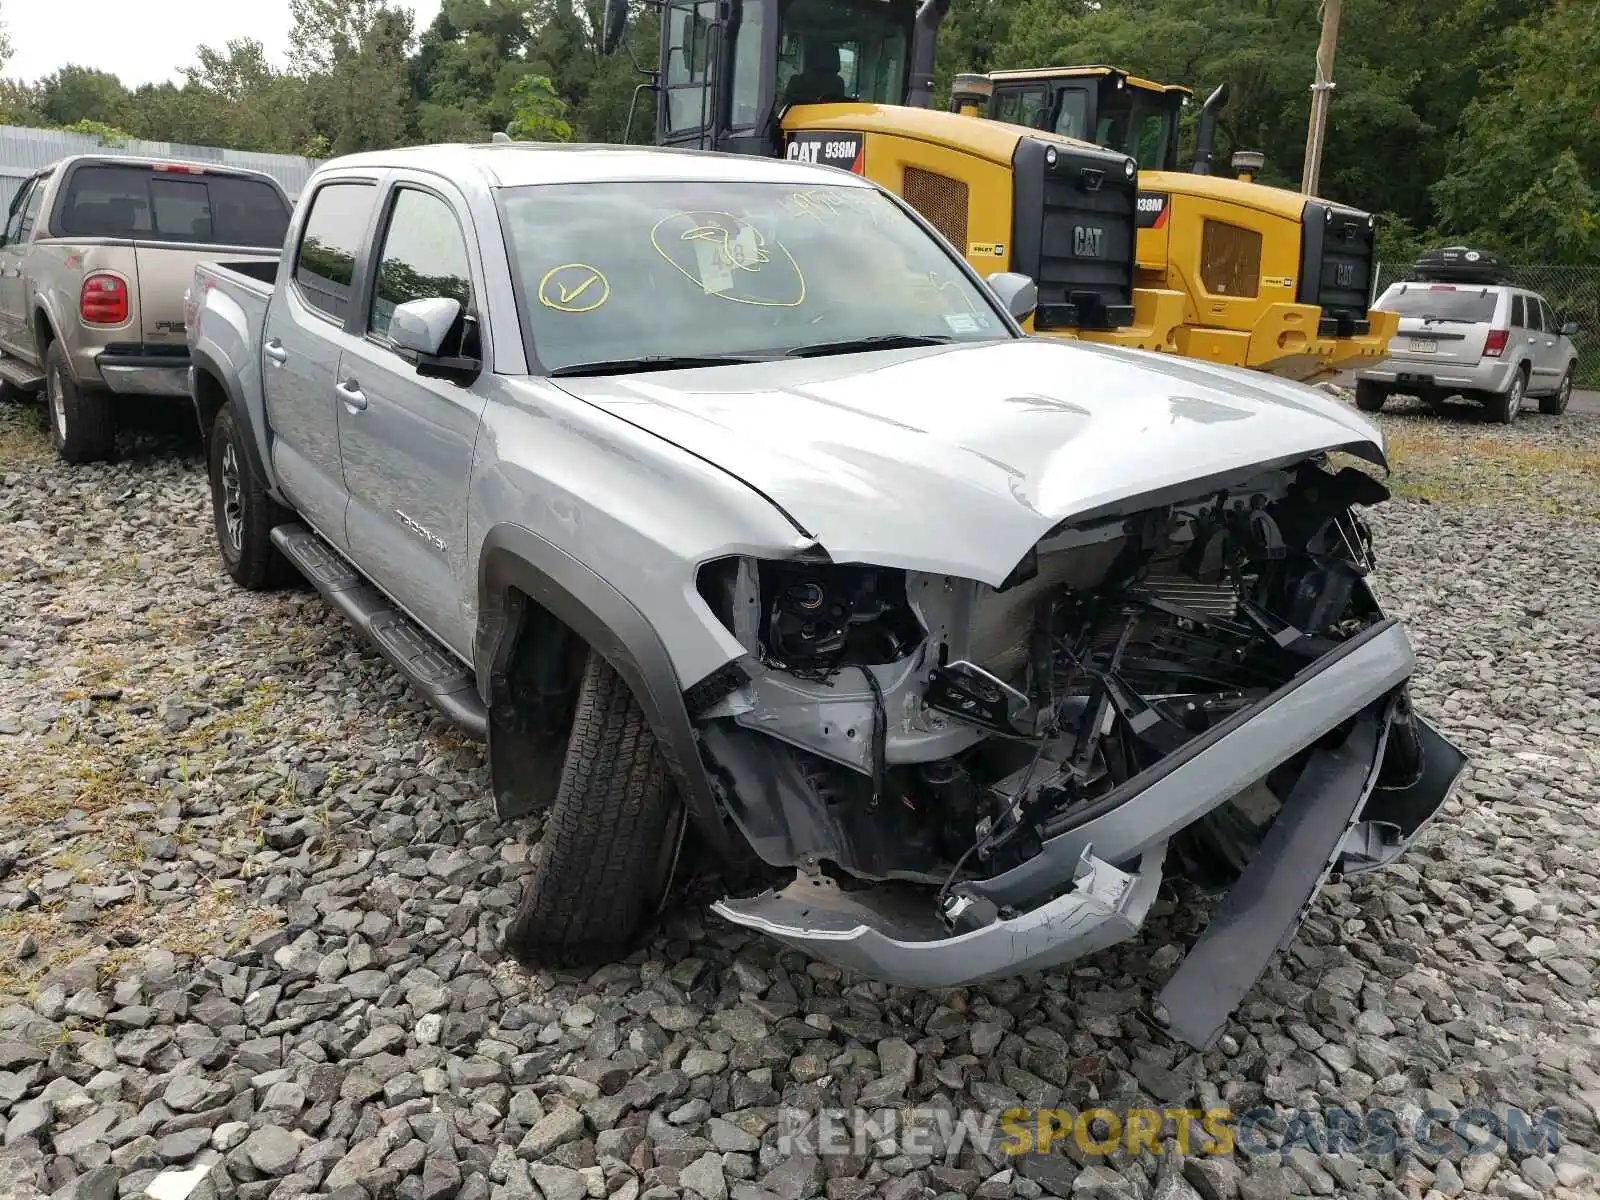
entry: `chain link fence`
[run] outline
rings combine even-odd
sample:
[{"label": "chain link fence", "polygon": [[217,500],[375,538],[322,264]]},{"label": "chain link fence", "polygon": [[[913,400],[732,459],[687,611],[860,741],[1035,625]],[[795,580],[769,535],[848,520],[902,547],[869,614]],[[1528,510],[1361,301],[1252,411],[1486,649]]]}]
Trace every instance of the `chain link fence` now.
[{"label": "chain link fence", "polygon": [[[1577,385],[1585,387],[1600,387],[1600,265],[1589,267],[1573,267],[1538,265],[1509,265],[1508,270],[1513,284],[1541,295],[1551,306],[1560,321],[1577,321],[1580,330],[1573,340],[1579,354],[1576,377]],[[1374,301],[1388,286],[1412,276],[1412,264],[1378,262],[1375,271]]]}]

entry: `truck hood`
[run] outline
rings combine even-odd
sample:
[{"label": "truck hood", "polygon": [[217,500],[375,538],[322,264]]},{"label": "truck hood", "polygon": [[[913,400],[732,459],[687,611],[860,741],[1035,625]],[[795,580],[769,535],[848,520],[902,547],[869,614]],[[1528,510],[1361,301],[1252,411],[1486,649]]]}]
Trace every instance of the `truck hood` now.
[{"label": "truck hood", "polygon": [[1383,440],[1374,426],[1320,391],[1261,374],[1139,352],[1042,338],[555,381],[570,394],[722,468],[767,498],[835,559],[961,576],[998,586],[1038,539],[1068,518],[1105,514],[1186,498],[1255,468],[1292,463],[1322,451],[1343,449],[1383,466]]}]

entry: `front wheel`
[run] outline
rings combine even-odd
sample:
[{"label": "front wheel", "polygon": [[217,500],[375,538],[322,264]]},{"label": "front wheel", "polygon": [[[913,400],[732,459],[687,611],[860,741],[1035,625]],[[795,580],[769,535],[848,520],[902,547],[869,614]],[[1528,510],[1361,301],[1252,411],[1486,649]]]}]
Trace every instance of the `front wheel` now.
[{"label": "front wheel", "polygon": [[648,720],[623,679],[605,659],[591,650],[585,668],[555,800],[548,813],[537,861],[518,912],[505,933],[505,948],[527,967],[584,965],[612,960],[625,954],[667,893],[686,819]]},{"label": "front wheel", "polygon": [[236,583],[249,590],[266,590],[286,585],[295,578],[295,569],[271,542],[271,529],[292,519],[292,514],[268,495],[244,444],[244,435],[229,404],[224,406],[214,419],[208,445],[208,471],[211,487],[215,535],[224,567]]},{"label": "front wheel", "polygon": [[1490,395],[1486,404],[1491,418],[1495,423],[1508,424],[1514,422],[1521,409],[1526,390],[1527,378],[1525,373],[1519,369],[1514,374],[1505,392]]},{"label": "front wheel", "polygon": [[1556,391],[1549,396],[1540,398],[1540,412],[1545,415],[1560,415],[1564,413],[1570,399],[1573,383],[1573,368],[1569,367],[1564,374]]},{"label": "front wheel", "polygon": [[1390,392],[1378,382],[1367,380],[1357,380],[1355,396],[1357,406],[1362,412],[1376,413],[1382,410]]},{"label": "front wheel", "polygon": [[115,427],[111,395],[105,391],[81,386],[73,376],[69,358],[61,340],[50,342],[45,359],[45,390],[52,442],[59,456],[66,462],[78,464],[109,459],[113,448]]}]

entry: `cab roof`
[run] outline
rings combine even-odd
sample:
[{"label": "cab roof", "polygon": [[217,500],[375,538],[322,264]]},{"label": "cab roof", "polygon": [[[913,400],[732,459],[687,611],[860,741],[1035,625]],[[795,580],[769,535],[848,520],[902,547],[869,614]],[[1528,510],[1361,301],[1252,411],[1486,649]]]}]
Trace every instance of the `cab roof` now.
[{"label": "cab roof", "polygon": [[1108,76],[1121,79],[1130,86],[1140,90],[1192,98],[1193,90],[1185,85],[1160,83],[1133,75],[1119,68],[1102,64],[998,70],[990,72],[988,77],[994,82],[1045,79],[1103,77]]}]

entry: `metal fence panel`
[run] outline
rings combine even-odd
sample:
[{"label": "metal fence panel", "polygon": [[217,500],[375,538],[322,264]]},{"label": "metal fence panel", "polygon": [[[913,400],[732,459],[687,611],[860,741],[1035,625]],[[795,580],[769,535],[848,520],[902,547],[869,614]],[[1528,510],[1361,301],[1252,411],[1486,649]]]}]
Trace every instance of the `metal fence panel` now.
[{"label": "metal fence panel", "polygon": [[[1600,387],[1600,265],[1577,267],[1524,264],[1508,266],[1512,284],[1540,294],[1551,306],[1560,321],[1577,321],[1580,330],[1573,340],[1579,354],[1576,381],[1581,386]],[[1374,300],[1390,285],[1404,280],[1413,272],[1410,264],[1380,263],[1376,266]]]},{"label": "metal fence panel", "polygon": [[299,156],[262,153],[134,139],[117,146],[102,145],[97,137],[58,130],[0,125],[0,213],[7,209],[20,184],[34,172],[65,156],[86,153],[120,156],[144,156],[210,162],[264,172],[276,178],[293,199],[297,197],[319,161]]}]

